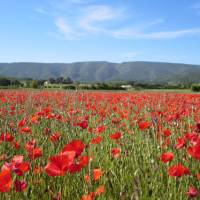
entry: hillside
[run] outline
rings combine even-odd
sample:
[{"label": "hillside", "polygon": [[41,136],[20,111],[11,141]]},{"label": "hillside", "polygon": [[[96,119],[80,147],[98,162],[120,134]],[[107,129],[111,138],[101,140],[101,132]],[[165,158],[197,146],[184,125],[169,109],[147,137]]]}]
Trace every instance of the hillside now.
[{"label": "hillside", "polygon": [[200,65],[195,65],[181,64],[171,63],[149,62],[136,62],[114,63],[100,61],[98,62],[79,62],[66,64],[64,63],[4,63],[0,63],[0,76],[3,76],[19,78],[25,78],[44,79],[55,78],[61,76],[65,77],[69,76],[75,81],[82,81],[93,82],[98,81],[123,80],[129,80],[151,82],[177,82],[182,81],[191,82],[198,82],[200,79]]}]

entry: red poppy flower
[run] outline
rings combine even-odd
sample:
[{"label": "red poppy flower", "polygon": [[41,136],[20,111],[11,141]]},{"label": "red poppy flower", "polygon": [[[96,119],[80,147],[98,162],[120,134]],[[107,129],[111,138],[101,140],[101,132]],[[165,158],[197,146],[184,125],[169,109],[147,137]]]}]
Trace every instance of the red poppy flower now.
[{"label": "red poppy flower", "polygon": [[165,152],[167,153],[163,153],[161,156],[161,160],[165,163],[172,161],[174,157],[174,154],[170,152]]},{"label": "red poppy flower", "polygon": [[2,97],[1,98],[2,103],[6,103],[7,102],[6,98]]},{"label": "red poppy flower", "polygon": [[20,122],[19,120],[18,127],[22,127],[25,126],[26,122],[26,119],[22,119]]},{"label": "red poppy flower", "polygon": [[197,174],[197,178],[200,182],[200,173]]},{"label": "red poppy flower", "polygon": [[13,145],[17,151],[18,150],[20,149],[20,144],[17,140],[16,143],[15,141]]},{"label": "red poppy flower", "polygon": [[79,163],[82,167],[86,167],[88,165],[89,161],[89,157],[87,156],[81,156],[79,159]]},{"label": "red poppy flower", "polygon": [[68,172],[72,174],[80,172],[82,168],[81,164],[72,163],[67,169]]},{"label": "red poppy flower", "polygon": [[15,139],[14,138],[10,133],[2,133],[0,137],[0,140],[6,142],[11,142]]},{"label": "red poppy flower", "polygon": [[111,153],[114,158],[118,158],[120,156],[121,150],[120,148],[113,148],[111,151]]},{"label": "red poppy flower", "polygon": [[102,142],[102,137],[100,136],[98,136],[94,138],[89,142],[92,144],[98,144]]},{"label": "red poppy flower", "polygon": [[88,126],[88,122],[85,120],[83,121],[78,124],[82,129],[86,129]]},{"label": "red poppy flower", "polygon": [[93,175],[94,181],[96,181],[100,179],[100,178],[103,174],[102,170],[98,168],[99,169],[94,169],[93,171]]},{"label": "red poppy flower", "polygon": [[0,172],[0,192],[9,192],[11,188],[12,182],[11,174],[10,170],[4,170]]},{"label": "red poppy flower", "polygon": [[186,144],[186,142],[184,138],[178,138],[177,141],[178,139],[176,146],[175,145],[176,149],[179,149],[183,148]]},{"label": "red poppy flower", "polygon": [[15,180],[14,185],[14,187],[17,192],[21,192],[25,191],[25,190],[27,187],[27,183],[25,181]]},{"label": "red poppy flower", "polygon": [[138,123],[138,125],[140,130],[144,130],[150,127],[150,123],[146,121],[142,121]]},{"label": "red poppy flower", "polygon": [[70,151],[74,151],[76,154],[76,156],[82,155],[81,154],[85,148],[85,147],[84,143],[80,140],[74,140],[72,141],[66,145],[65,146],[63,149],[62,153],[64,153]]},{"label": "red poppy flower", "polygon": [[89,162],[89,157],[87,156],[81,156],[80,158],[79,156],[79,161],[76,163],[71,164],[68,168],[67,171],[71,173],[75,173],[80,172],[82,168],[87,166]]},{"label": "red poppy flower", "polygon": [[36,140],[34,139],[29,141],[25,144],[25,148],[27,151],[31,151],[35,148],[36,144]]},{"label": "red poppy flower", "polygon": [[30,163],[28,162],[22,162],[20,163],[16,163],[14,166],[14,172],[19,176],[23,176],[26,171],[27,173],[30,169]]},{"label": "red poppy flower", "polygon": [[50,176],[64,176],[69,167],[73,164],[75,156],[75,152],[71,151],[72,152],[66,152],[68,153],[56,155],[49,158],[49,162],[45,168],[46,173]]},{"label": "red poppy flower", "polygon": [[177,164],[179,165],[175,165],[171,166],[168,170],[168,174],[171,176],[176,177],[181,177],[181,176],[190,174],[190,173],[189,169],[184,167],[182,164]]},{"label": "red poppy flower", "polygon": [[196,187],[192,186],[190,186],[188,192],[187,193],[188,197],[193,198],[195,198],[198,194],[198,189],[197,191]]},{"label": "red poppy flower", "polygon": [[89,174],[87,174],[84,176],[84,180],[88,183],[90,183],[90,178]]},{"label": "red poppy flower", "polygon": [[193,141],[197,141],[198,139],[198,134],[196,133],[186,133],[184,136],[185,140]]},{"label": "red poppy flower", "polygon": [[165,137],[169,137],[171,135],[171,131],[168,129],[167,129],[163,131],[163,133]]},{"label": "red poppy flower", "polygon": [[105,131],[105,126],[103,125],[96,128],[96,130],[97,133],[103,133],[101,132]]},{"label": "red poppy flower", "polygon": [[94,194],[95,192],[95,196],[98,196],[105,192],[105,188],[104,185],[100,185],[95,191]]},{"label": "red poppy flower", "polygon": [[120,132],[116,132],[116,133],[110,135],[110,139],[115,140],[117,140],[121,138],[122,134]]},{"label": "red poppy flower", "polygon": [[188,148],[187,150],[188,154],[189,154],[194,158],[198,160],[200,160],[200,143],[197,144],[193,146]]},{"label": "red poppy flower", "polygon": [[39,122],[39,116],[37,115],[33,115],[31,118],[31,122],[35,124],[38,124]]},{"label": "red poppy flower", "polygon": [[24,127],[21,129],[22,133],[32,133],[31,128],[29,127]]},{"label": "red poppy flower", "polygon": [[29,158],[33,160],[36,160],[34,159],[38,158],[42,156],[42,149],[38,147],[36,148],[35,148],[29,151]]},{"label": "red poppy flower", "polygon": [[81,199],[82,200],[94,200],[95,196],[96,195],[92,192],[86,195],[83,195]]}]

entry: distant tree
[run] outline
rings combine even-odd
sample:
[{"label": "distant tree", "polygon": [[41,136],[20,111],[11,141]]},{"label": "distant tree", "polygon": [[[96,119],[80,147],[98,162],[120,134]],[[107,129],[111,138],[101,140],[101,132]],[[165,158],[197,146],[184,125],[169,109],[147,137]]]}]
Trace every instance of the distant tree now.
[{"label": "distant tree", "polygon": [[64,79],[63,77],[58,77],[56,80],[57,85],[58,84],[62,84]]},{"label": "distant tree", "polygon": [[127,81],[127,84],[133,86],[135,85],[135,82],[133,81]]},{"label": "distant tree", "polygon": [[49,83],[53,84],[57,82],[56,81],[54,78],[49,78]]},{"label": "distant tree", "polygon": [[23,79],[26,81],[32,81],[33,79],[29,77]]},{"label": "distant tree", "polygon": [[69,77],[68,77],[63,80],[63,84],[72,84],[73,82],[71,78]]},{"label": "distant tree", "polygon": [[[55,79],[55,83],[60,84],[72,84],[73,82],[70,77],[65,77],[67,78],[61,77],[57,77],[59,78]],[[53,83],[52,80],[51,83]]]},{"label": "distant tree", "polygon": [[38,86],[43,86],[45,81],[47,80],[37,80],[38,84]]},{"label": "distant tree", "polygon": [[15,80],[11,80],[11,85],[18,86],[22,85],[22,84],[19,80],[13,79]]},{"label": "distant tree", "polygon": [[9,79],[2,77],[0,79],[0,85],[3,86],[8,86],[12,83],[11,82]]},{"label": "distant tree", "polygon": [[38,88],[39,84],[38,86],[38,81],[36,80],[32,80],[30,84],[30,87],[35,89]]},{"label": "distant tree", "polygon": [[192,91],[196,92],[200,92],[200,84],[192,84],[191,89]]}]

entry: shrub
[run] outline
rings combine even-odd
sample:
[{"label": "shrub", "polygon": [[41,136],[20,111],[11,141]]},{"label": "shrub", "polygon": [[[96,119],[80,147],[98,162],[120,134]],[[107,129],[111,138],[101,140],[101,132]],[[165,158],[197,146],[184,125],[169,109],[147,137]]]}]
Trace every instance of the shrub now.
[{"label": "shrub", "polygon": [[200,92],[200,84],[192,84],[191,89],[193,92]]},{"label": "shrub", "polygon": [[74,85],[66,85],[62,86],[62,89],[66,89],[75,90],[76,88],[76,86]]},{"label": "shrub", "polygon": [[8,79],[3,77],[0,77],[0,86],[9,86],[11,83],[12,82]]},{"label": "shrub", "polygon": [[38,88],[38,81],[36,80],[32,80],[30,86],[30,87],[35,89]]}]

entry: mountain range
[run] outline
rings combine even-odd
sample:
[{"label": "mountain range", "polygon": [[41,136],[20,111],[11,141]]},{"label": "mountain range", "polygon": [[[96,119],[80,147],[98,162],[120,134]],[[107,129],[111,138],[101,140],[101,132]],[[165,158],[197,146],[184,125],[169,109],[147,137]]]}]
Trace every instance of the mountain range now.
[{"label": "mountain range", "polygon": [[86,62],[64,63],[40,63],[28,62],[6,63],[0,63],[0,76],[19,78],[47,79],[51,78],[64,77],[70,77],[73,81],[92,82],[97,82],[117,80],[131,80],[141,82],[183,82],[200,82],[200,65],[179,64],[175,63],[151,62],[132,62],[114,63],[102,61],[95,61],[93,62]]}]

